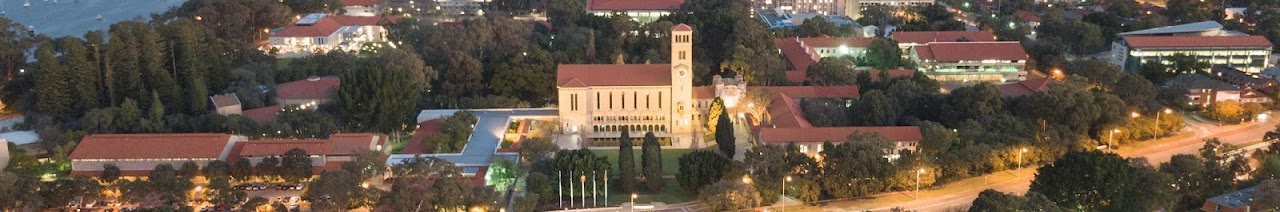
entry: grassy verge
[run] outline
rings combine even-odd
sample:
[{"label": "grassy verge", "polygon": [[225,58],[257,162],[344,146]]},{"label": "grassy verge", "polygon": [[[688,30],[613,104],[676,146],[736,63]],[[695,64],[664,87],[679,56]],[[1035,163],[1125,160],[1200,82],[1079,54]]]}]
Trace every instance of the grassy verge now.
[{"label": "grassy verge", "polygon": [[[695,201],[696,196],[693,194],[685,191],[680,187],[675,179],[664,179],[662,192],[657,194],[652,194],[638,193],[636,201],[637,204],[649,204],[653,202],[661,202],[671,204]],[[616,191],[611,193],[608,199],[608,203],[615,206],[630,202],[630,194],[624,194]]]},{"label": "grassy verge", "polygon": [[[663,175],[675,175],[678,170],[678,161],[680,157],[692,151],[689,149],[663,149],[661,158],[663,167]],[[618,155],[619,150],[592,150],[592,152],[598,156],[603,156],[607,158],[610,164],[617,165]],[[632,150],[635,164],[635,169],[637,173],[641,170],[642,162],[641,158],[642,150],[643,149],[638,146]]]}]

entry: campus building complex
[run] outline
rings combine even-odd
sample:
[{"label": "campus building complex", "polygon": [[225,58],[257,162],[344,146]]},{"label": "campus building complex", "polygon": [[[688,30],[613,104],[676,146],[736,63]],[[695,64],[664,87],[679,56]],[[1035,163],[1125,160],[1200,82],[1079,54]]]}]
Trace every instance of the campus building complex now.
[{"label": "campus building complex", "polygon": [[1028,57],[1019,42],[933,42],[914,47],[910,50],[910,60],[918,65],[919,71],[940,82],[959,82],[963,83],[984,82],[1004,82],[1025,80],[1028,73],[1025,68]]},{"label": "campus building complex", "polygon": [[353,155],[358,151],[384,151],[383,145],[388,141],[386,135],[340,133],[331,135],[326,139],[293,139],[249,140],[246,136],[227,134],[203,133],[177,133],[173,134],[98,134],[85,136],[68,157],[71,161],[73,175],[83,175],[98,176],[106,164],[118,166],[123,176],[144,176],[158,165],[169,164],[177,168],[188,162],[193,162],[202,167],[213,161],[224,161],[232,164],[237,160],[246,159],[255,163],[266,157],[279,157],[291,149],[298,148],[307,151],[308,157],[312,158],[313,172],[339,170],[341,163],[353,160]]},{"label": "campus building complex", "polygon": [[609,17],[616,13],[624,14],[641,23],[646,23],[651,22],[657,19],[661,16],[667,15],[679,9],[686,0],[593,0],[589,0],[586,9],[588,13],[598,16]]},{"label": "campus building complex", "polygon": [[1177,54],[1181,54],[1193,56],[1198,60],[1214,65],[1222,65],[1235,68],[1250,74],[1258,74],[1271,64],[1270,55],[1273,49],[1272,43],[1263,36],[1252,36],[1242,33],[1223,29],[1222,25],[1213,21],[1200,22],[1120,33],[1121,39],[1112,43],[1111,62],[1128,70],[1136,70],[1144,63],[1152,61],[1166,61],[1165,57]]}]

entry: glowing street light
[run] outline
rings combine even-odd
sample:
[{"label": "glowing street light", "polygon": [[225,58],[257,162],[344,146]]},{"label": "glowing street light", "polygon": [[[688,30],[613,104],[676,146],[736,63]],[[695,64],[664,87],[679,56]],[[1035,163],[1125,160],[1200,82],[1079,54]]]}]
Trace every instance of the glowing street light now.
[{"label": "glowing street light", "polygon": [[1121,131],[1117,128],[1110,131],[1109,136],[1108,147],[1109,149],[1114,148],[1114,134],[1119,132]]},{"label": "glowing street light", "polygon": [[635,193],[632,193],[631,196],[631,211],[634,211],[634,208],[636,207],[635,203],[635,199],[639,196]]},{"label": "glowing street light", "polygon": [[920,175],[921,174],[925,172],[925,169],[921,168],[916,172],[916,181],[915,198],[918,199],[919,197]]}]

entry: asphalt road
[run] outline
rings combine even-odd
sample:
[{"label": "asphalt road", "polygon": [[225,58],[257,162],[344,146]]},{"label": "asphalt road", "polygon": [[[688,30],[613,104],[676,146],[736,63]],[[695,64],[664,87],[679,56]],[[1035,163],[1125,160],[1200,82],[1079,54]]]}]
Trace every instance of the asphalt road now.
[{"label": "asphalt road", "polygon": [[[1147,146],[1137,149],[1121,147],[1117,152],[1124,157],[1146,157],[1151,164],[1156,165],[1162,162],[1167,162],[1171,156],[1178,154],[1197,154],[1205,139],[1216,137],[1227,143],[1243,146],[1243,144],[1260,140],[1265,133],[1274,129],[1276,125],[1280,123],[1280,119],[1274,119],[1263,122],[1252,122],[1239,125],[1219,126],[1213,124],[1197,122],[1187,117],[1188,130],[1194,134],[1189,137]],[[921,199],[889,205],[872,206],[871,211],[889,211],[895,207],[909,210],[924,211],[951,211],[957,209],[966,209],[981,191],[988,189],[1021,194],[1026,192],[1034,175],[1034,167],[1029,167],[1015,172],[1023,173],[1018,177],[1008,178],[1002,181],[990,182],[986,185],[949,194],[925,197]],[[895,197],[905,195],[898,192],[875,195],[868,199],[834,202],[825,207],[818,210],[808,209],[801,209],[793,211],[833,211],[866,210],[868,209],[852,207],[851,205],[865,205],[878,199]],[[1009,175],[1014,172],[999,172],[983,176]],[[952,183],[944,186],[950,186],[957,183]],[[972,180],[979,177],[967,179]]]}]

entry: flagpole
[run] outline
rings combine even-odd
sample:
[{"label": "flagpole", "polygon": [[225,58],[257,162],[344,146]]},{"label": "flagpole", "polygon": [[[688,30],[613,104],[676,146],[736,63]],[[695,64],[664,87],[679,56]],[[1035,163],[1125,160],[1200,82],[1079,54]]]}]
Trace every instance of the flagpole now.
[{"label": "flagpole", "polygon": [[604,200],[605,198],[604,205],[606,207],[608,207],[608,203],[607,205],[609,191],[608,186],[609,185],[608,181],[609,179],[608,174],[608,170],[604,170]]},{"label": "flagpole", "polygon": [[558,202],[559,207],[563,208],[563,196],[564,198],[563,191],[563,175],[562,171],[557,171],[558,178],[557,182],[558,184],[557,189],[559,201]]},{"label": "flagpole", "polygon": [[597,186],[596,181],[597,183],[596,175],[596,171],[593,170],[592,181],[592,206],[595,207],[597,206],[597,199],[596,197],[598,192],[597,191]]}]

